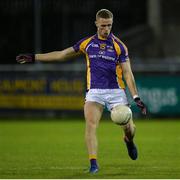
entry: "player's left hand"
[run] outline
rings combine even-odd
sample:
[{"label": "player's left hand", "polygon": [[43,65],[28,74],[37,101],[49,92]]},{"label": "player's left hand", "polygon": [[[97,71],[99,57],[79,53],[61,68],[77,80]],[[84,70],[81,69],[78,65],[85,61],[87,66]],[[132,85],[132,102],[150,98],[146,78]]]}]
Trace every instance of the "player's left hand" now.
[{"label": "player's left hand", "polygon": [[140,97],[136,97],[134,100],[137,106],[141,109],[141,113],[145,115],[147,114],[147,109],[145,104],[141,101]]},{"label": "player's left hand", "polygon": [[21,64],[28,63],[34,63],[35,61],[35,55],[33,54],[18,54],[20,55],[16,56],[16,61]]}]

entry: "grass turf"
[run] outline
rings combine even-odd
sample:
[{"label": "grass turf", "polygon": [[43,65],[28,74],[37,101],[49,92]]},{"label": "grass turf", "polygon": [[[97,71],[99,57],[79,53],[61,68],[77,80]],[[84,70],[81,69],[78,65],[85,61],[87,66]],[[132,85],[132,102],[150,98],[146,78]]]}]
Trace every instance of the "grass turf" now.
[{"label": "grass turf", "polygon": [[84,119],[78,120],[61,119],[59,120],[51,120],[47,121],[39,120],[34,120],[14,121],[6,120],[0,121],[0,179],[24,179],[22,178],[30,179],[37,178],[46,179],[50,178],[53,179],[57,178],[70,179],[92,178],[101,179],[99,178],[111,179],[115,178],[120,179],[137,179],[154,178],[165,179],[180,178],[180,136],[179,132],[180,126],[180,120],[136,120],[137,131],[135,141],[139,150],[139,160],[133,161],[128,157],[125,145],[122,139],[123,134],[121,129],[110,121],[106,121],[102,120],[98,129],[99,149],[99,153],[98,160],[100,167],[99,173],[92,175],[87,172],[89,163],[84,138]]}]

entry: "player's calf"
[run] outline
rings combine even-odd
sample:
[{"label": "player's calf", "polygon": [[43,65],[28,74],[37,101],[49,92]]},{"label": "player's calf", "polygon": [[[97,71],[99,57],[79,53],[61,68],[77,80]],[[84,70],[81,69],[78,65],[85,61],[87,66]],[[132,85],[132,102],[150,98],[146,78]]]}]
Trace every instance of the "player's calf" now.
[{"label": "player's calf", "polygon": [[125,136],[129,139],[129,141],[133,140],[134,136],[135,136],[135,132],[136,128],[134,124],[132,118],[126,125],[122,126]]}]

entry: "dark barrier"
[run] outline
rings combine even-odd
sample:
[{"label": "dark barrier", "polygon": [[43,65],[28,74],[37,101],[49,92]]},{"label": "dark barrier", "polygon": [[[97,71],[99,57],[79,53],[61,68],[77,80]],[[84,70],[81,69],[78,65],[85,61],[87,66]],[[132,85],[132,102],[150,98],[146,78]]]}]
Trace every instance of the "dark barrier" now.
[{"label": "dark barrier", "polygon": [[1,72],[0,79],[0,108],[7,109],[21,109],[42,110],[82,110],[84,101],[85,78],[84,73],[80,71],[76,72],[68,71],[58,71],[32,71],[26,72],[28,71]]},{"label": "dark barrier", "polygon": [[[0,72],[0,109],[9,110],[42,110],[49,111],[54,110],[66,112],[73,111],[83,111],[84,98],[86,89],[86,78],[85,71],[81,69],[75,70],[71,70],[71,66],[66,66],[69,68],[66,69],[61,66],[61,70],[58,66],[54,67],[50,70],[45,70],[43,67],[43,70],[22,70],[23,68],[21,66],[21,70],[7,71],[5,70]],[[135,72],[135,77],[140,96],[142,97],[143,101],[148,105],[149,115],[158,116],[175,116],[180,115],[180,74],[150,73],[136,74]],[[134,112],[140,114],[133,101],[130,97],[128,92],[129,100],[131,105]]]}]

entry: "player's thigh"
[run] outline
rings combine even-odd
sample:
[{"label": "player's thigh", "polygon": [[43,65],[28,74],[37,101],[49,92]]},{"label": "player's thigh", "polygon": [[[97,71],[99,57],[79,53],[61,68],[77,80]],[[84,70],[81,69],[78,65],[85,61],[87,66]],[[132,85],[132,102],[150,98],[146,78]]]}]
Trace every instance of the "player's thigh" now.
[{"label": "player's thigh", "polygon": [[93,123],[98,124],[98,122],[100,121],[103,111],[103,107],[104,109],[103,105],[99,104],[100,103],[94,102],[86,101],[84,106],[84,110],[85,120],[90,123]]}]

